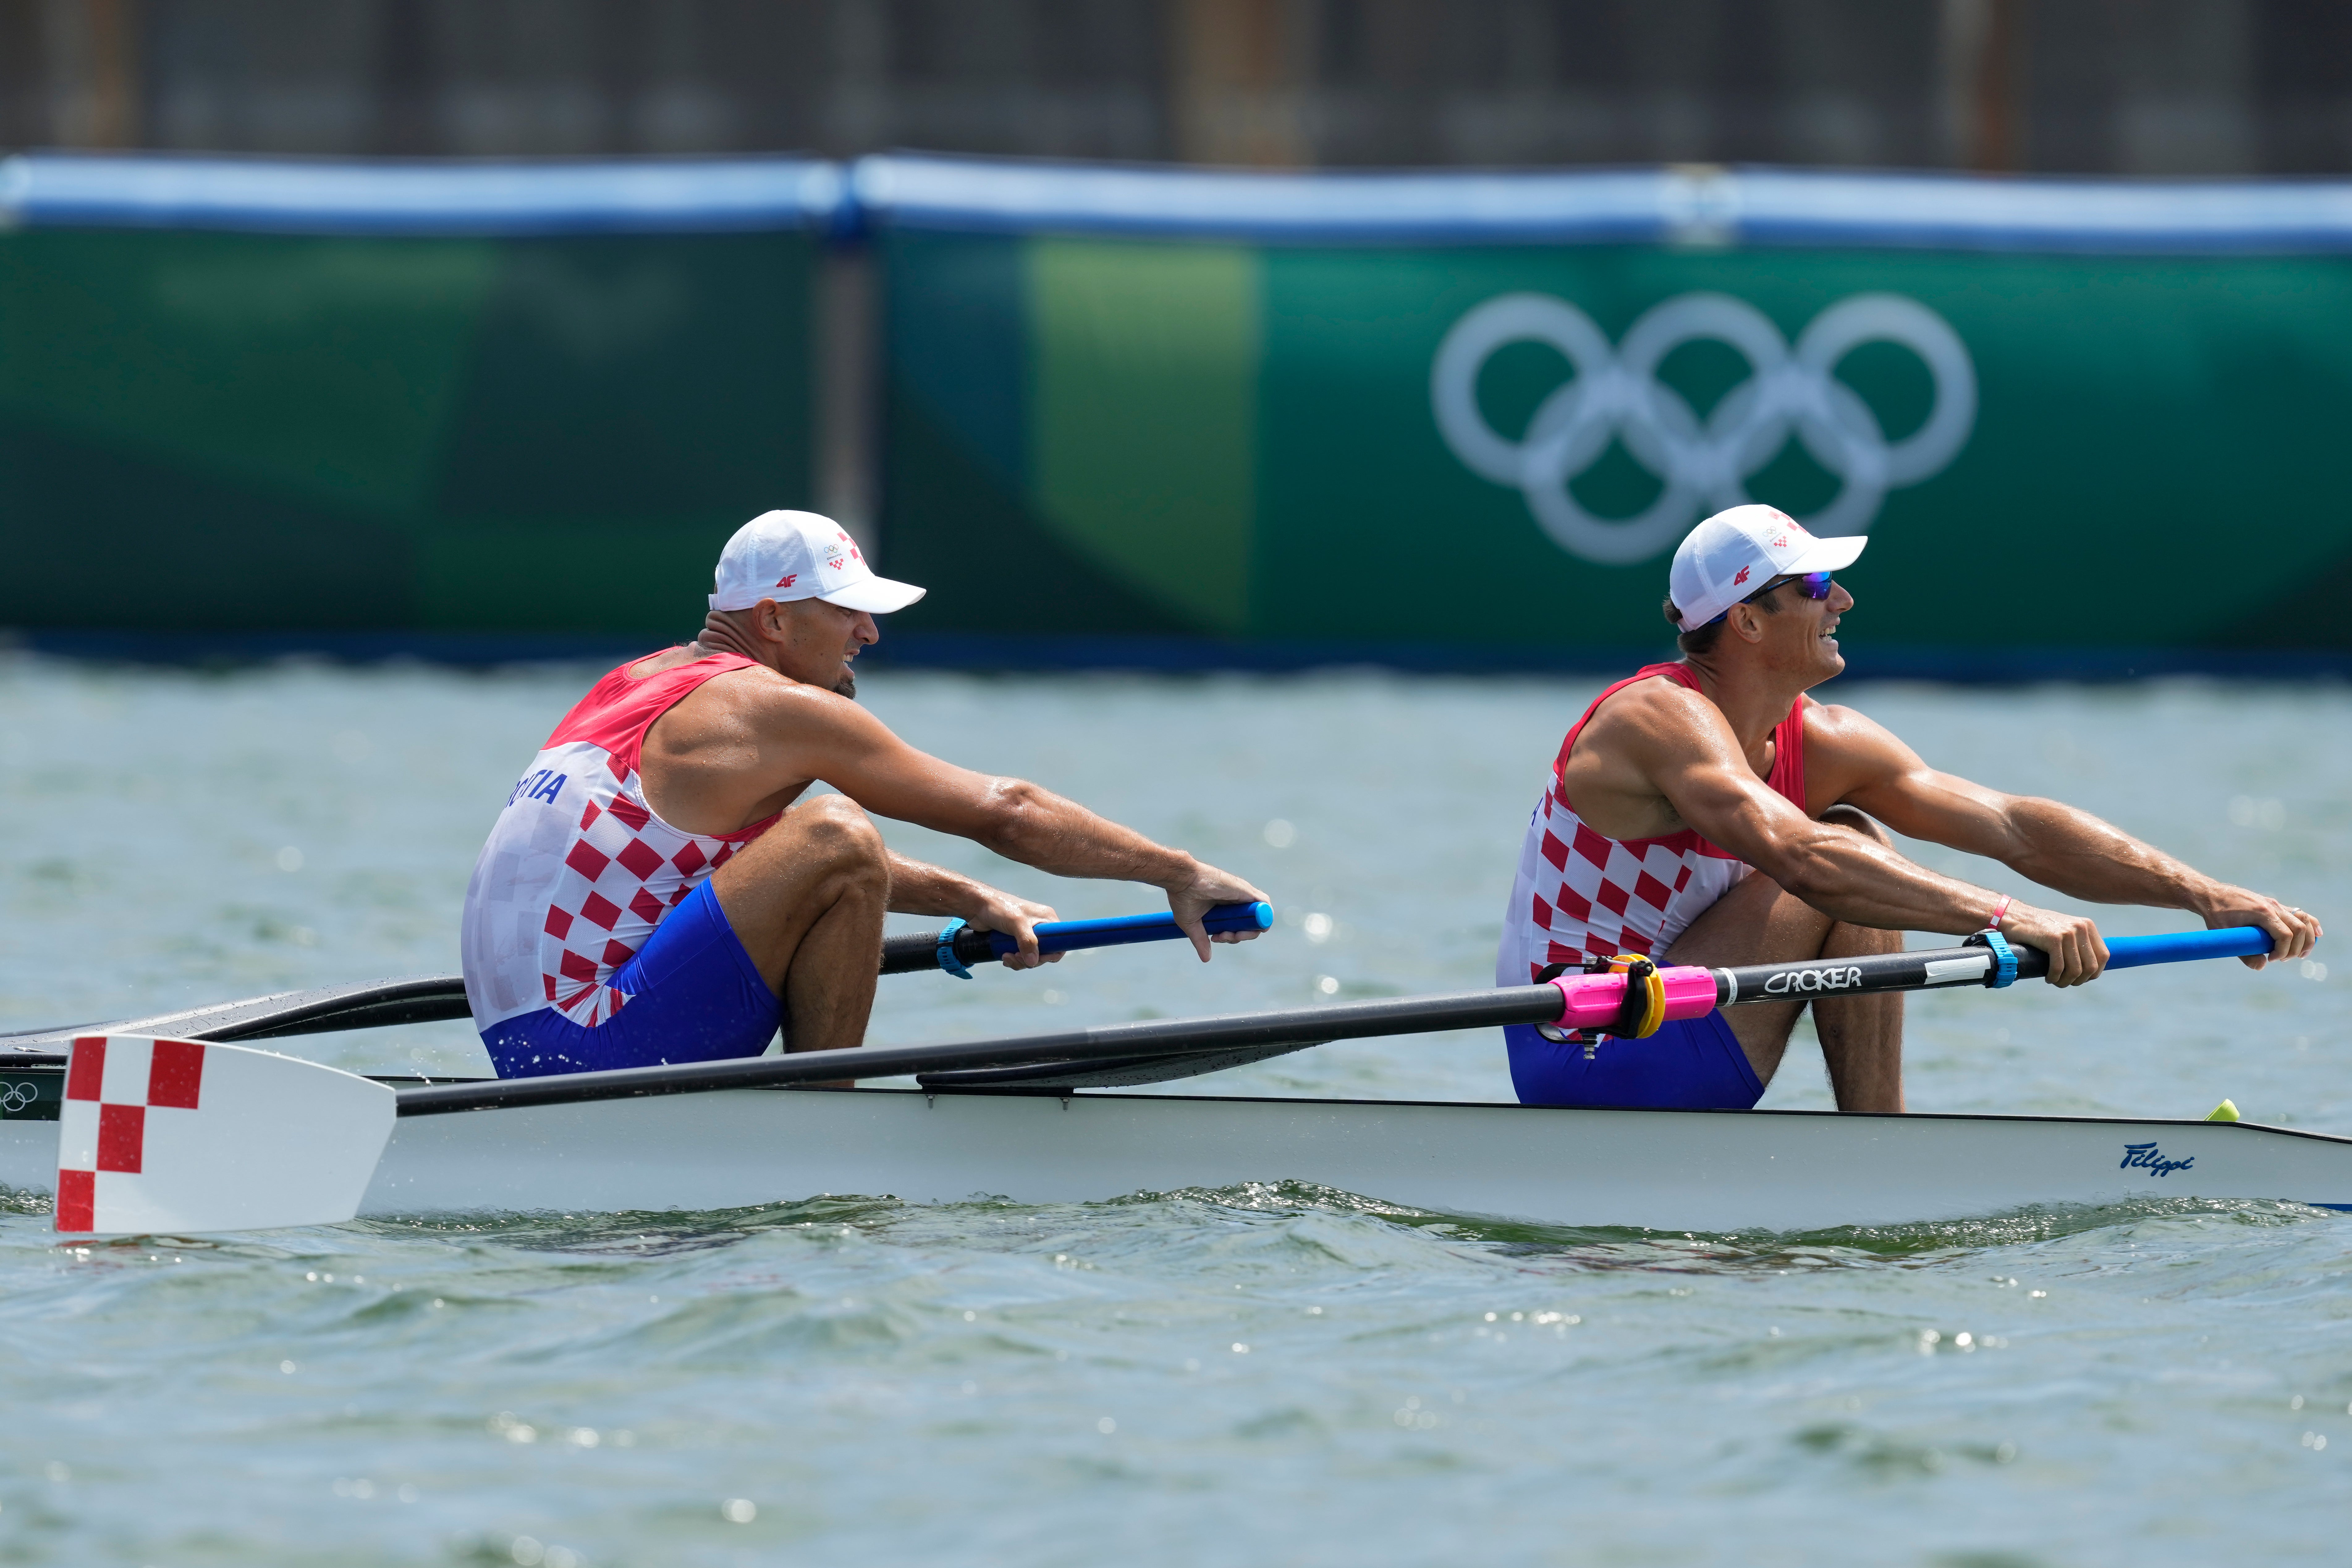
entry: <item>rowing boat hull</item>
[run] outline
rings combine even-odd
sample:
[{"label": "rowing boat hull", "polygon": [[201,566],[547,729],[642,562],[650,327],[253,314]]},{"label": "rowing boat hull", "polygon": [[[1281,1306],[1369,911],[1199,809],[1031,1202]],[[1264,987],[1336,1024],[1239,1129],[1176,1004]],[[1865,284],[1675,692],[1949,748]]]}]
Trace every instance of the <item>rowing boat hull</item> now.
[{"label": "rowing boat hull", "polygon": [[[1024,1203],[1086,1202],[1139,1194],[1287,1181],[1322,1185],[1412,1209],[1562,1226],[1730,1232],[1931,1221],[2056,1206],[2173,1198],[2280,1200],[2352,1209],[2352,1140],[2247,1124],[2083,1118],[1601,1110],[1505,1105],[1085,1094],[1064,1097],[857,1089],[730,1092],[407,1117],[400,1121],[361,1211],[373,1215],[719,1210],[835,1193],[938,1205],[987,1195]],[[54,1182],[56,1122],[0,1121],[0,1183],[47,1191]]]}]

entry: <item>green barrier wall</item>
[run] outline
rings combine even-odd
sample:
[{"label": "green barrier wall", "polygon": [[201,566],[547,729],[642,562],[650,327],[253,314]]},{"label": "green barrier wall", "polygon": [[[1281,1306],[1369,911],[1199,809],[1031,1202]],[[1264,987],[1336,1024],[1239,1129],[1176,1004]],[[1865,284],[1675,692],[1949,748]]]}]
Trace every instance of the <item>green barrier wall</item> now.
[{"label": "green barrier wall", "polygon": [[748,517],[771,507],[811,504],[810,291],[816,241],[804,232],[620,235],[481,239],[44,228],[0,232],[0,503],[9,561],[0,578],[0,624],[33,628],[551,631],[674,636],[690,628],[719,544]]},{"label": "green barrier wall", "polygon": [[[1847,580],[1858,598],[1847,643],[1969,658],[1994,649],[2342,649],[2352,646],[2352,535],[2337,433],[2352,405],[2352,261],[2330,256],[2176,258],[1644,246],[1296,247],[1149,238],[906,231],[881,237],[887,297],[886,569],[933,589],[895,622],[905,634],[1131,635],[1556,655],[1658,645],[1667,559],[1689,522],[1743,493],[1874,542]],[[1456,432],[1441,427],[1441,346],[1484,306],[1503,336],[1458,353]]]}]

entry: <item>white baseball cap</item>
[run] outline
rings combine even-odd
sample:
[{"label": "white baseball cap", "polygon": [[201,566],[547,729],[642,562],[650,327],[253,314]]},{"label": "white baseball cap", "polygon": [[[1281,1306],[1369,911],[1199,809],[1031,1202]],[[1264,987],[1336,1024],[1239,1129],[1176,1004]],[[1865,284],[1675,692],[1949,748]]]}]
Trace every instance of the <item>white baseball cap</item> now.
[{"label": "white baseball cap", "polygon": [[1852,564],[1868,542],[1864,536],[1818,538],[1777,509],[1762,504],[1748,504],[1723,510],[1703,521],[1684,539],[1674,558],[1670,577],[1671,600],[1682,617],[1678,626],[1687,632],[1708,623],[1776,577],[1839,570]]},{"label": "white baseball cap", "polygon": [[924,588],[877,576],[848,533],[830,518],[806,511],[777,510],[759,515],[738,530],[724,548],[715,572],[715,590],[708,601],[713,611],[743,610],[768,599],[782,603],[814,598],[846,608],[876,614],[898,611],[925,596]]}]

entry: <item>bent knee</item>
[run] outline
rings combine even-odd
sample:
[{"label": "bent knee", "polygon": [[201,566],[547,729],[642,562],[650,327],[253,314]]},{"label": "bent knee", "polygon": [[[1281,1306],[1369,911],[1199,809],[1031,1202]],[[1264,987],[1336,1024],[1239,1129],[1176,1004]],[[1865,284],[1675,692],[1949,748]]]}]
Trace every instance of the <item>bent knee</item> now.
[{"label": "bent knee", "polygon": [[787,818],[814,851],[846,866],[887,866],[887,855],[881,833],[863,809],[848,798],[837,795],[822,796],[793,808]]},{"label": "bent knee", "polygon": [[1855,832],[1883,844],[1892,845],[1892,837],[1881,825],[1866,814],[1849,805],[1841,804],[1832,805],[1822,813],[1817,820]]}]

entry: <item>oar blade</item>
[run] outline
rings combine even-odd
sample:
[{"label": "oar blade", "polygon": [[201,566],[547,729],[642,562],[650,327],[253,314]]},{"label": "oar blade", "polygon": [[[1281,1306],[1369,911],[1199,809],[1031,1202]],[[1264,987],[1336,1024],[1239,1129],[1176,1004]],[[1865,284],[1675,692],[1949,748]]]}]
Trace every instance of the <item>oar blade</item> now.
[{"label": "oar blade", "polygon": [[85,1036],[73,1040],[60,1112],[56,1229],[68,1235],[199,1234],[335,1223],[353,1217],[392,1130],[397,1100],[394,1090],[351,1073],[250,1047],[126,1036]]}]

